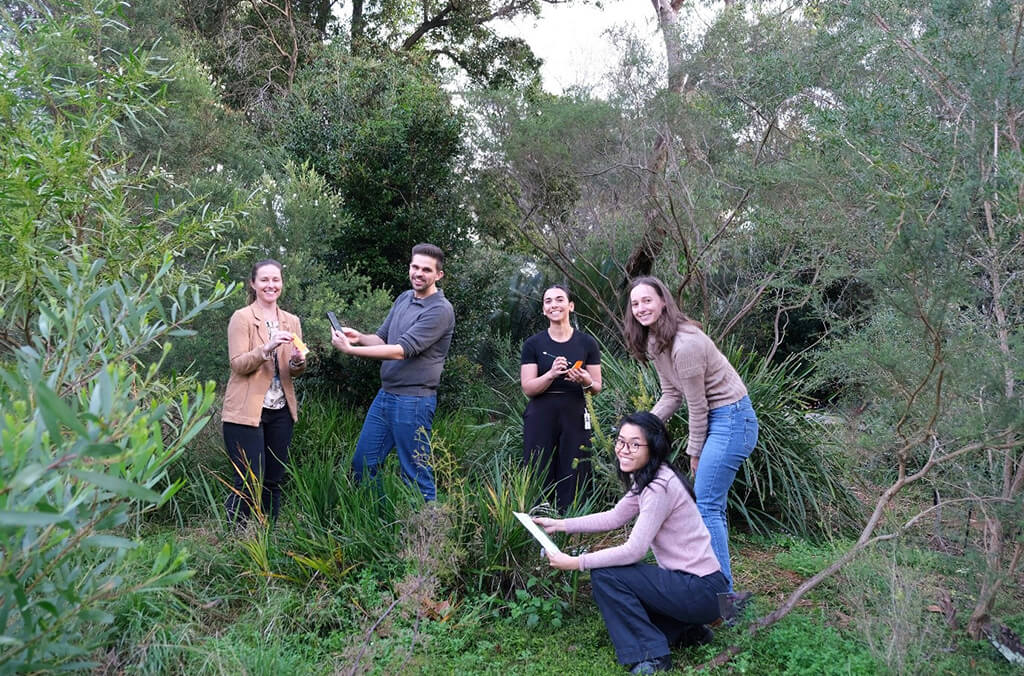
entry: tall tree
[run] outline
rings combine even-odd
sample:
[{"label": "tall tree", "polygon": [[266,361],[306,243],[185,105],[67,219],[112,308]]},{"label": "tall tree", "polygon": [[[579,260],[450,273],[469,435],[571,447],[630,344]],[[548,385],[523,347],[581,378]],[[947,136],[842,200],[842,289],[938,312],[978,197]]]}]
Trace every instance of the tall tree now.
[{"label": "tall tree", "polygon": [[331,244],[323,256],[326,264],[335,269],[348,267],[369,277],[373,285],[399,290],[407,287],[406,266],[411,246],[422,241],[433,242],[453,255],[467,246],[468,220],[460,204],[462,178],[457,170],[463,149],[462,137],[463,121],[447,94],[427,70],[391,57],[377,61],[338,55],[333,47],[303,72],[276,125],[285,151],[321,174],[340,197],[352,221],[331,234]]}]

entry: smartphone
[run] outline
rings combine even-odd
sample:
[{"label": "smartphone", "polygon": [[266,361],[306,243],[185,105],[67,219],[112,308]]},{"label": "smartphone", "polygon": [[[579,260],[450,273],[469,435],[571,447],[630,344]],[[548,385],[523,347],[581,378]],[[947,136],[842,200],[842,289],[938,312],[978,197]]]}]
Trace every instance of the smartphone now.
[{"label": "smartphone", "polygon": [[343,330],[341,324],[333,311],[327,311],[326,314],[327,319],[329,320],[334,330],[341,332]]},{"label": "smartphone", "polygon": [[578,369],[583,366],[583,360],[578,360],[573,364],[572,369]]}]

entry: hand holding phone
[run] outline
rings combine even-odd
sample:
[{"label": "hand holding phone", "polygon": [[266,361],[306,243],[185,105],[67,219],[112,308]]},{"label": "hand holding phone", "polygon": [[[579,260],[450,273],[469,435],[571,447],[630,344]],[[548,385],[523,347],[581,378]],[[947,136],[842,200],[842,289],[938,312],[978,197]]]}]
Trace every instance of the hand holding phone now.
[{"label": "hand holding phone", "polygon": [[327,311],[326,315],[334,330],[337,331],[342,332],[343,330],[342,326],[338,319],[333,311]]}]

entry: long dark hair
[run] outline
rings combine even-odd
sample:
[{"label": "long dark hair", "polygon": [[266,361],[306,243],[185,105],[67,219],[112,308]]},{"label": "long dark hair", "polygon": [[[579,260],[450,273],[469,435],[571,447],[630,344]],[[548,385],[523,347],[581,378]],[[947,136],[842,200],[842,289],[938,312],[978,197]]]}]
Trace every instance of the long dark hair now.
[{"label": "long dark hair", "polygon": [[647,411],[639,411],[623,417],[619,422],[618,429],[627,424],[635,425],[641,429],[645,438],[649,454],[649,459],[647,465],[632,473],[627,473],[617,468],[618,475],[626,490],[638,495],[652,482],[663,464],[667,464],[675,473],[692,498],[696,499],[692,484],[685,472],[669,459],[672,448],[672,441],[669,433],[661,419]]},{"label": "long dark hair", "polygon": [[269,265],[275,266],[278,270],[282,278],[283,284],[283,267],[281,263],[273,259],[264,259],[255,263],[252,268],[249,275],[248,282],[246,286],[248,303],[251,304],[256,301],[256,293],[253,284],[259,268]]},{"label": "long dark hair", "polygon": [[[701,324],[680,310],[673,296],[665,284],[659,278],[652,276],[642,276],[632,280],[629,286],[623,325],[627,349],[635,358],[645,364],[648,359],[648,342],[649,332],[653,332],[655,340],[654,350],[659,353],[671,348],[675,335],[681,326],[692,326],[700,330]],[[665,305],[663,312],[657,321],[650,327],[646,327],[639,323],[633,315],[630,300],[631,292],[640,285],[647,285],[653,288]]]}]

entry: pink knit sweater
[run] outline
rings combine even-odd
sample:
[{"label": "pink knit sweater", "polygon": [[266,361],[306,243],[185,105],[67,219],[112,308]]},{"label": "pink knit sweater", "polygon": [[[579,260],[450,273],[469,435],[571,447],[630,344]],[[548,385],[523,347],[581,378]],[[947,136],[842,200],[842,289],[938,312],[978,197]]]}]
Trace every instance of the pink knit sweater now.
[{"label": "pink knit sweater", "polygon": [[628,492],[611,510],[581,517],[565,519],[566,532],[600,532],[620,528],[635,517],[636,521],[627,540],[624,544],[579,556],[580,570],[633,564],[641,561],[651,549],[659,567],[704,576],[720,570],[720,566],[711,548],[710,537],[694,501],[672,469],[667,464],[663,464],[650,484],[638,495]]},{"label": "pink knit sweater", "polygon": [[688,413],[688,435],[687,455],[700,457],[707,435],[709,410],[733,403],[747,395],[747,390],[740,376],[707,335],[694,326],[681,326],[670,349],[656,354],[653,344],[649,344],[649,353],[660,378],[662,394],[651,412],[666,422],[686,399]]}]

